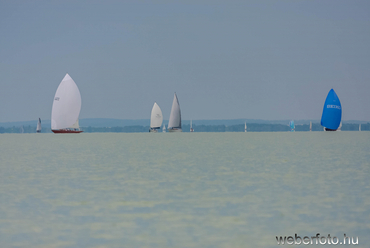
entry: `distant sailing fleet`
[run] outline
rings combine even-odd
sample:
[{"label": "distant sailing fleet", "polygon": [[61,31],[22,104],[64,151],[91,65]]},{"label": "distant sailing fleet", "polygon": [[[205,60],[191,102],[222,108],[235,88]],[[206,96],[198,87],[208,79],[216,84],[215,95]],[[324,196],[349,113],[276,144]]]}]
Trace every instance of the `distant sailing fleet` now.
[{"label": "distant sailing fleet", "polygon": [[[51,121],[51,129],[53,133],[79,133],[83,132],[79,126],[79,116],[81,108],[81,94],[75,82],[67,73],[59,85],[55,94],[52,108]],[[321,124],[325,131],[339,131],[341,126],[342,110],[340,101],[337,95],[333,89],[331,89],[328,94],[325,101],[321,119]],[[175,92],[171,110],[168,126],[167,128],[168,132],[182,132],[181,121],[181,111],[177,95]],[[163,115],[161,110],[156,101],[152,107],[149,132],[158,132],[162,126],[163,120]],[[41,133],[41,119],[39,118],[37,125],[36,132]],[[295,131],[294,121],[290,121],[289,125],[292,132]],[[191,120],[190,125],[190,132],[194,131]],[[166,132],[166,128],[163,124],[162,132]],[[310,131],[312,131],[312,122],[310,122]],[[247,132],[247,125],[245,122],[245,132]],[[361,123],[358,130],[361,131]]]}]

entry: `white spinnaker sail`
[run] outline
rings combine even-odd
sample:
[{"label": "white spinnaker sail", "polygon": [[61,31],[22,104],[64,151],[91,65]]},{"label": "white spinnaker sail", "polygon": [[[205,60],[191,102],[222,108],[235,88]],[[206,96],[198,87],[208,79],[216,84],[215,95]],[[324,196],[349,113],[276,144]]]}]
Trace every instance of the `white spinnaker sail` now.
[{"label": "white spinnaker sail", "polygon": [[36,131],[39,132],[41,131],[41,119],[39,118],[37,125]]},{"label": "white spinnaker sail", "polygon": [[173,128],[181,128],[181,113],[179,104],[178,99],[176,94],[175,92],[174,97],[172,107],[169,120],[168,129]]},{"label": "white spinnaker sail", "polygon": [[151,118],[150,127],[153,128],[160,128],[162,124],[163,120],[163,117],[162,112],[160,108],[156,102],[155,102],[152,109],[151,114]]},{"label": "white spinnaker sail", "polygon": [[53,130],[70,128],[74,128],[76,121],[78,126],[78,119],[81,108],[81,97],[80,92],[77,86],[71,77],[67,73],[59,85],[57,91],[56,91],[52,108],[51,125],[51,129]]}]

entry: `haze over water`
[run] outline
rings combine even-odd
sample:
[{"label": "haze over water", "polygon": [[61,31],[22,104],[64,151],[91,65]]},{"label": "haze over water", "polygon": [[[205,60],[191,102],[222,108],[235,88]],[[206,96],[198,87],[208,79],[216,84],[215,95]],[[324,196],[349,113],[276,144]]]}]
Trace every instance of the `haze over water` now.
[{"label": "haze over water", "polygon": [[0,233],[1,247],[277,247],[276,236],[313,236],[317,234],[336,236],[341,240],[344,234],[359,238],[359,247],[367,247],[370,242],[370,153],[370,132],[280,132],[276,133],[133,133],[84,133],[77,135],[33,134],[0,134]]}]

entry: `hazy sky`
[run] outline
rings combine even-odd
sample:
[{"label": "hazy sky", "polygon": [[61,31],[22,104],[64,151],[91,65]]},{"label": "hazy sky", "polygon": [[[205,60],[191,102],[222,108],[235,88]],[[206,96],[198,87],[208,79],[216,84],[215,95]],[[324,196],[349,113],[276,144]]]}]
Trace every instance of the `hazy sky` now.
[{"label": "hazy sky", "polygon": [[178,95],[183,119],[234,119],[238,118],[276,120],[283,119],[320,119],[325,98],[330,89],[334,88],[342,104],[344,121],[352,119],[370,121],[370,1],[342,0],[271,1],[64,1],[0,1],[0,122],[45,119],[50,119],[53,100],[56,89],[67,72],[79,87],[82,97],[81,118],[149,119],[152,106],[155,100],[161,108],[165,119],[169,118],[174,92]]}]

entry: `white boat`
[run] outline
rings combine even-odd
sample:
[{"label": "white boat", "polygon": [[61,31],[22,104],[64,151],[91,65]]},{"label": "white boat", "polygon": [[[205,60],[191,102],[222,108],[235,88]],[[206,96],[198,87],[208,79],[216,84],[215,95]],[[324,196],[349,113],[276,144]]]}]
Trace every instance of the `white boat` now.
[{"label": "white boat", "polygon": [[312,121],[310,121],[310,123],[309,130],[312,131]]},{"label": "white boat", "polygon": [[20,128],[20,133],[24,133],[24,129],[23,124]]},{"label": "white boat", "polygon": [[243,131],[247,132],[247,126],[245,121],[245,130]]},{"label": "white boat", "polygon": [[57,91],[56,91],[52,108],[51,123],[51,130],[55,133],[79,133],[83,132],[79,129],[79,123],[78,119],[81,108],[81,97],[80,92],[77,86],[71,77],[67,73],[59,85]]},{"label": "white boat", "polygon": [[178,99],[176,94],[175,92],[174,97],[172,107],[169,120],[168,129],[169,132],[182,132],[181,123],[181,113],[179,104]]},{"label": "white boat", "polygon": [[361,122],[359,125],[359,131],[361,131]]},{"label": "white boat", "polygon": [[192,121],[191,119],[190,126],[190,132],[194,132],[194,130],[192,126]]},{"label": "white boat", "polygon": [[158,132],[161,126],[163,121],[163,117],[162,112],[160,108],[156,102],[155,102],[152,109],[151,114],[150,128],[149,132]]},{"label": "white boat", "polygon": [[163,125],[163,126],[162,130],[164,134],[166,132],[166,128],[164,123]]},{"label": "white boat", "polygon": [[39,133],[41,132],[41,119],[39,118],[37,125],[36,132]]}]

